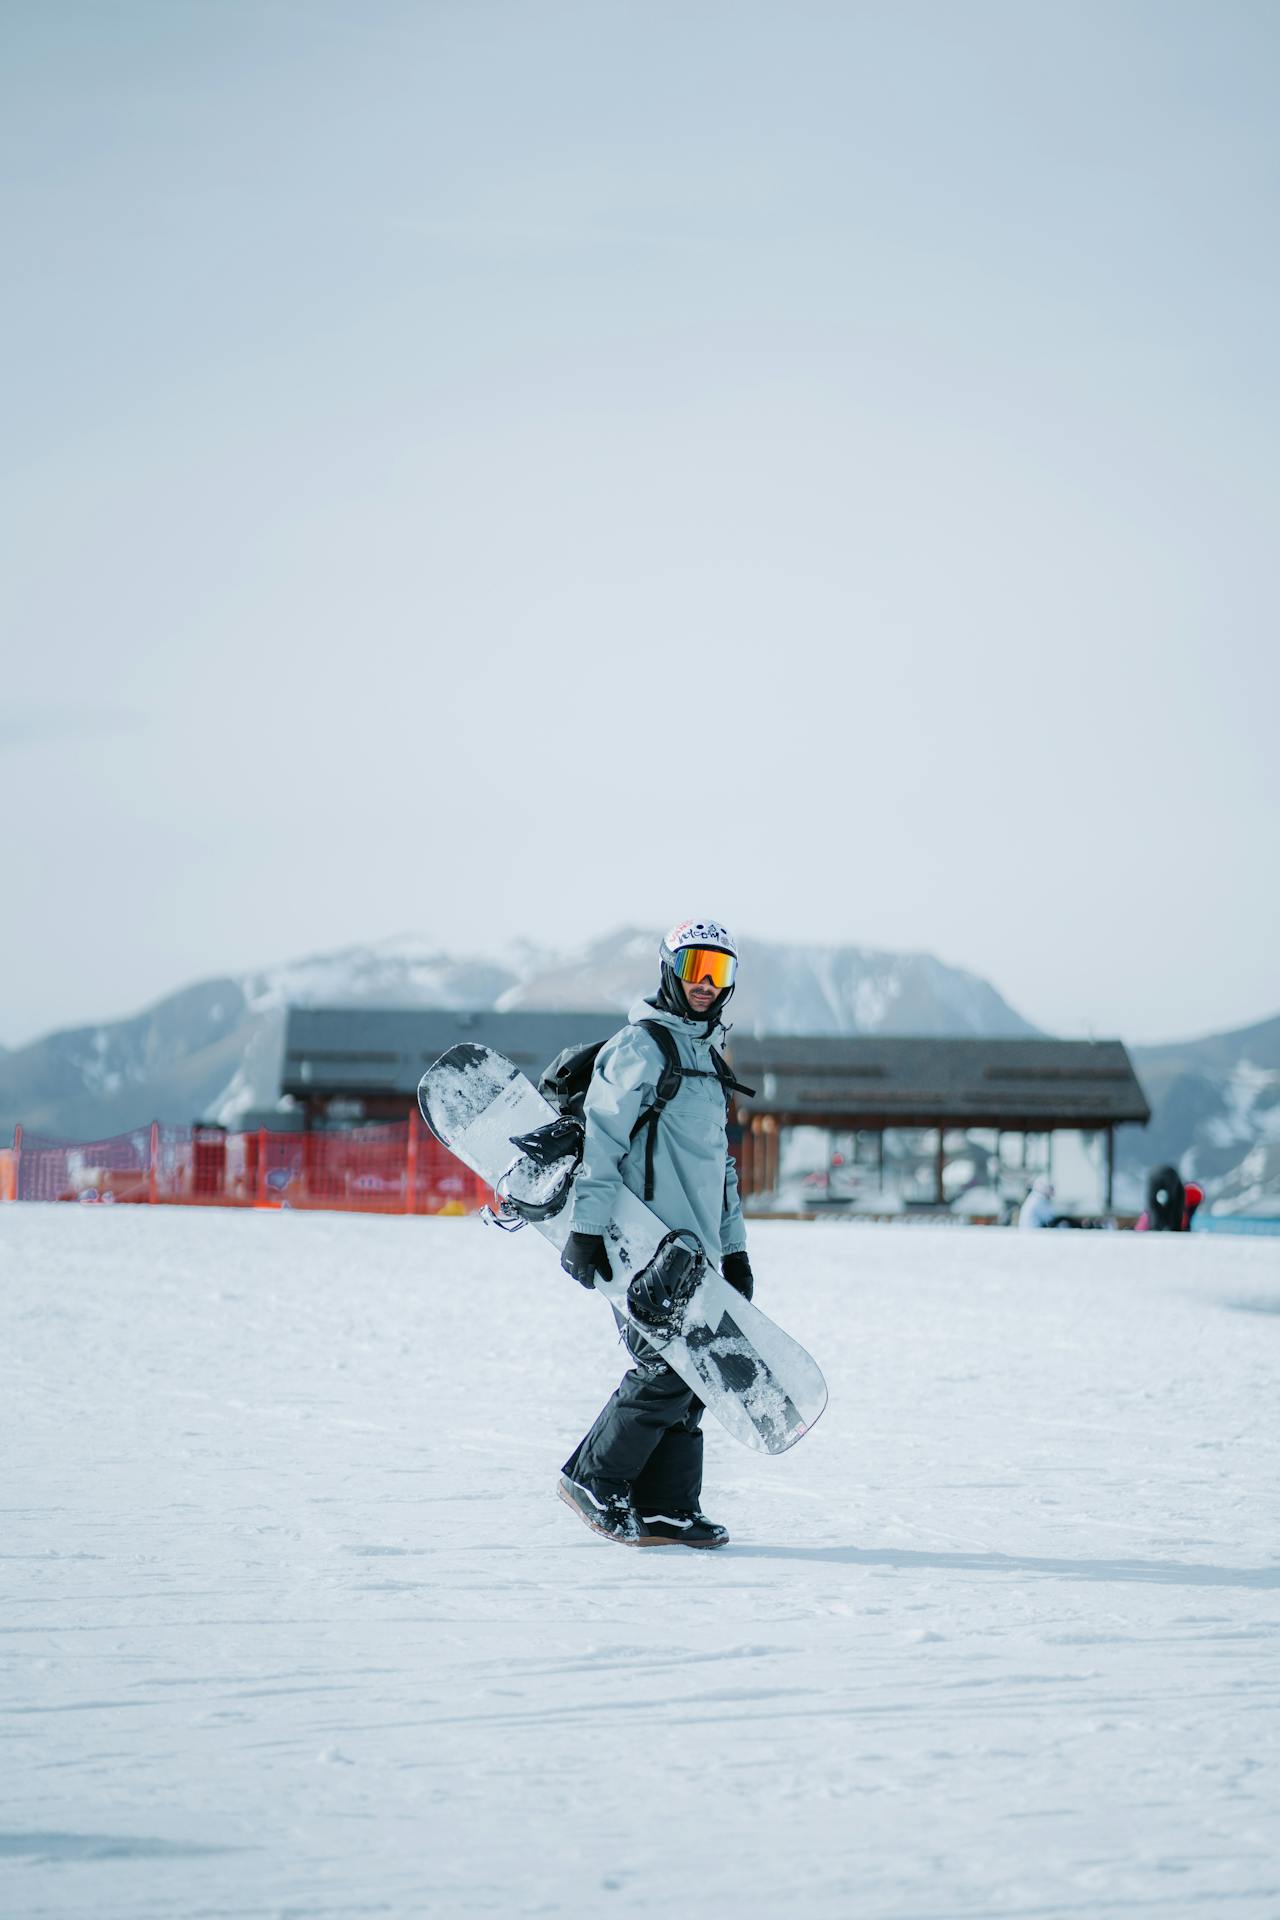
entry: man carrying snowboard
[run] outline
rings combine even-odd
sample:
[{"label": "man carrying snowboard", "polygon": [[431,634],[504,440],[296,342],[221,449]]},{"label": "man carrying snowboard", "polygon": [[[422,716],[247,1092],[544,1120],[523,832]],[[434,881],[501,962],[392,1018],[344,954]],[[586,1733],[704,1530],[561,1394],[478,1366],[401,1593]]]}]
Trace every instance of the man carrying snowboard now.
[{"label": "man carrying snowboard", "polygon": [[[727,1147],[727,1069],[711,1044],[735,984],[737,954],[727,930],[713,921],[687,921],[672,929],[660,946],[661,976],[657,994],[631,1008],[630,1023],[599,1051],[584,1105],[585,1142],[575,1185],[572,1227],[560,1264],[584,1287],[594,1288],[596,1274],[611,1278],[604,1237],[622,1185],[643,1199],[669,1230],[691,1234],[733,1287],[749,1300],[754,1290],[734,1166]],[[635,1363],[563,1468],[559,1493],[595,1531],[621,1543],[717,1547],[728,1543],[728,1532],[700,1512],[703,1403],[630,1323],[620,1323]],[[672,1060],[679,1062],[678,1091],[659,1103],[659,1082],[670,1083]],[[641,1024],[661,1026],[672,1036],[666,1047]]]}]

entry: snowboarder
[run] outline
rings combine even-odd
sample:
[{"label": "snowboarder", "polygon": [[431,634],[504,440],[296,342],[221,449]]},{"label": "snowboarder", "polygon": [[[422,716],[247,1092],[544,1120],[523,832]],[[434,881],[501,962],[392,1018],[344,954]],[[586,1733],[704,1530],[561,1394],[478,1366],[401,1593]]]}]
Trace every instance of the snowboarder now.
[{"label": "snowboarder", "polygon": [[[696,919],[676,925],[661,943],[659,991],[631,1008],[630,1021],[599,1053],[584,1104],[585,1144],[562,1267],[587,1289],[610,1273],[604,1237],[621,1185],[642,1197],[669,1229],[693,1234],[730,1284],[750,1301],[753,1284],[734,1163],[728,1152],[726,1089],[711,1046],[736,983],[737,951],[724,926]],[[620,1322],[634,1364],[562,1469],[559,1494],[596,1531],[617,1542],[714,1548],[728,1543],[728,1531],[701,1513],[703,1403],[630,1324]],[[678,1091],[663,1106],[655,1124],[644,1124],[664,1071],[663,1046],[637,1023],[658,1023],[672,1034],[681,1069]]]}]

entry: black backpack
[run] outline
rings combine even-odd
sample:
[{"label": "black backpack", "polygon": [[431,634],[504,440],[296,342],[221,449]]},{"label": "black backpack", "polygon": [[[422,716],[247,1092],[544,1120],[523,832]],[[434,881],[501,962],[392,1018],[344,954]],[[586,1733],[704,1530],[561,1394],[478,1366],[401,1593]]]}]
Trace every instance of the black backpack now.
[{"label": "black backpack", "polygon": [[[546,1068],[539,1083],[539,1090],[561,1117],[530,1134],[512,1141],[544,1166],[573,1152],[580,1158],[584,1133],[582,1117],[584,1103],[598,1056],[606,1042],[564,1049]],[[732,1092],[753,1098],[754,1091],[737,1080],[720,1052],[711,1048],[712,1070],[682,1067],[674,1035],[663,1022],[646,1020],[636,1023],[657,1042],[664,1061],[652,1104],[639,1115],[630,1135],[632,1142],[646,1129],[644,1200],[652,1200],[654,1183],[653,1156],[657,1126],[662,1110],[674,1099],[684,1078],[714,1078],[720,1084],[728,1111]]]}]

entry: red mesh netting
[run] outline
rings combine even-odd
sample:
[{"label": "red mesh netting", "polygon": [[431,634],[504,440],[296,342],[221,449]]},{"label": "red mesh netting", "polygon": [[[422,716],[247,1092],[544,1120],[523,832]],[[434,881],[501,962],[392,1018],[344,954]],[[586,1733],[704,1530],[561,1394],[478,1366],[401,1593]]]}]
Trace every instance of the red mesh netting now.
[{"label": "red mesh netting", "polygon": [[153,1126],[98,1142],[73,1143],[20,1132],[15,1138],[13,1182],[17,1199],[102,1204],[125,1202],[308,1208],[391,1213],[470,1213],[489,1198],[488,1188],[413,1118],[408,1122],[311,1133],[227,1132],[215,1127]]}]

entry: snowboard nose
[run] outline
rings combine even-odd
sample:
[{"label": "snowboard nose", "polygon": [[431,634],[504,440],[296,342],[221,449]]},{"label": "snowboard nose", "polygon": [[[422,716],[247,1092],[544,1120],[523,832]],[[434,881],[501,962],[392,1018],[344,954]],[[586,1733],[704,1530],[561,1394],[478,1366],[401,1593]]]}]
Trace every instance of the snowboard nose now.
[{"label": "snowboard nose", "polygon": [[521,1077],[517,1069],[501,1055],[473,1042],[460,1042],[443,1054],[422,1078],[419,1090],[419,1105],[423,1119],[443,1145],[452,1145],[493,1103],[511,1081]]}]

